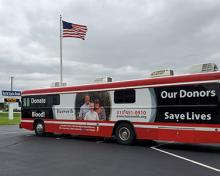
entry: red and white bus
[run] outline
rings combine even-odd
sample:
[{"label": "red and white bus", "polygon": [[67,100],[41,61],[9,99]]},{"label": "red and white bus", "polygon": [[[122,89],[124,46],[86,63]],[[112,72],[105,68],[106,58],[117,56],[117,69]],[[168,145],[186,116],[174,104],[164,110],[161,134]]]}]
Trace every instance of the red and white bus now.
[{"label": "red and white bus", "polygon": [[118,142],[122,144],[131,144],[135,139],[146,140],[158,140],[182,142],[193,143],[220,143],[220,72],[215,72],[186,75],[172,76],[116,82],[85,85],[78,86],[62,87],[28,90],[22,92],[22,113],[20,127],[29,130],[35,130],[36,135],[42,136],[48,133],[70,134],[75,135],[104,137],[109,138],[115,136]]}]

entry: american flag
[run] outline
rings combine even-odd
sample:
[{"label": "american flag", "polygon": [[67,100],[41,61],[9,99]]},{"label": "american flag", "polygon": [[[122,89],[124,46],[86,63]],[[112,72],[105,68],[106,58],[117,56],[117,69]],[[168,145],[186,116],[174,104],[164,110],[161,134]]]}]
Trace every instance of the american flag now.
[{"label": "american flag", "polygon": [[84,40],[85,40],[85,36],[87,31],[87,26],[76,24],[71,23],[64,21],[62,21],[63,27],[63,37],[69,37],[80,38]]}]

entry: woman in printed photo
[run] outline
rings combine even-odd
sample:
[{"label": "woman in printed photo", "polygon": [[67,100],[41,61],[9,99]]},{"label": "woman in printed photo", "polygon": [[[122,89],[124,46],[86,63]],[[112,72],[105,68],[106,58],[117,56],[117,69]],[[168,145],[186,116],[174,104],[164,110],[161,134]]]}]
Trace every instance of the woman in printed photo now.
[{"label": "woman in printed photo", "polygon": [[100,105],[100,103],[99,99],[96,99],[94,102],[95,106],[95,110],[97,113],[100,121],[101,120],[106,120],[106,113],[104,107]]}]

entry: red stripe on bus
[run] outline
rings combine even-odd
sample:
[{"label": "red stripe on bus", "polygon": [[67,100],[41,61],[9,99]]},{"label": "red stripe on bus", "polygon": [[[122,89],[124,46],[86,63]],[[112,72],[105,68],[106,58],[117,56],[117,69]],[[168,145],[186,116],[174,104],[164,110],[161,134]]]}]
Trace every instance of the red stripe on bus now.
[{"label": "red stripe on bus", "polygon": [[22,92],[22,95],[31,94],[54,93],[58,92],[60,93],[64,92],[79,91],[88,91],[92,90],[109,89],[128,87],[142,86],[146,86],[155,85],[155,87],[162,84],[169,84],[193,82],[205,81],[220,80],[220,72],[212,72],[214,73],[201,74],[189,75],[185,75],[168,77],[156,78],[152,78],[140,80],[123,81],[119,82],[105,83],[86,85],[76,86],[67,87],[51,88],[28,90]]}]

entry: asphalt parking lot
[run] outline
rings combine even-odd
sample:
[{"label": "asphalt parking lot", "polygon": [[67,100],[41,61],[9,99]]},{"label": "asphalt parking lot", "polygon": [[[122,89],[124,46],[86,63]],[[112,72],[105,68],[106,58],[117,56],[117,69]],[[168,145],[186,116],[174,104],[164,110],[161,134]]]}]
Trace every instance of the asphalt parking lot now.
[{"label": "asphalt parking lot", "polygon": [[166,176],[192,176],[214,176],[220,175],[220,145],[199,145],[172,143],[150,142],[139,142],[133,146],[126,146],[120,145],[112,141],[105,141],[102,139],[63,136],[58,135],[46,137],[36,137],[33,132],[29,132],[18,128],[18,126],[0,126],[0,176],[31,175],[31,176],[48,175],[54,176],[77,175],[83,176],[84,175],[107,176],[118,175],[123,176],[136,175],[157,176],[161,175]]}]

